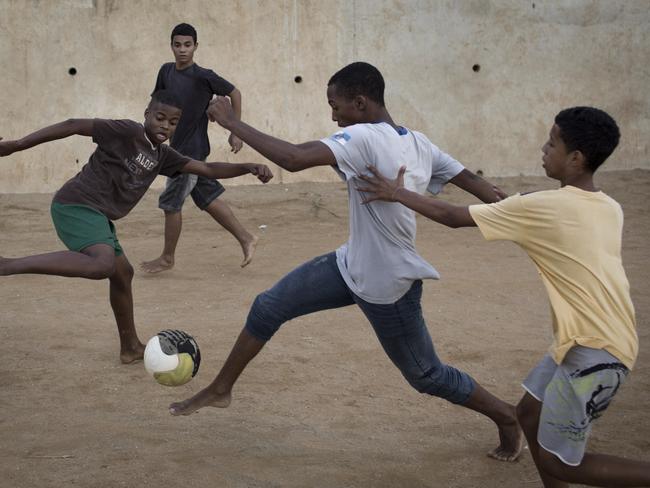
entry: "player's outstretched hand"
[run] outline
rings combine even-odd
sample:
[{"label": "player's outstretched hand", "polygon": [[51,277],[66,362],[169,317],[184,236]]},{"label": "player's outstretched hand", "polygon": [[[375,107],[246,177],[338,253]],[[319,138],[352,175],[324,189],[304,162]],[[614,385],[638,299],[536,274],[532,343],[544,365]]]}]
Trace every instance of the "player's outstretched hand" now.
[{"label": "player's outstretched hand", "polygon": [[9,155],[19,150],[17,142],[13,140],[3,141],[0,136],[0,157]]},{"label": "player's outstretched hand", "polygon": [[242,149],[243,145],[243,141],[240,139],[235,135],[231,133],[228,139],[229,144],[231,147],[231,152],[236,153],[240,151]]},{"label": "player's outstretched hand", "polygon": [[266,183],[272,179],[273,175],[269,167],[264,164],[259,164],[251,163],[247,165],[247,166],[251,174],[255,175],[258,179],[264,183]]},{"label": "player's outstretched hand", "polygon": [[220,125],[225,127],[229,122],[238,120],[235,114],[230,101],[227,97],[221,96],[217,96],[210,101],[207,111],[206,112],[210,121],[216,122]]},{"label": "player's outstretched hand", "polygon": [[406,166],[400,166],[396,179],[389,179],[384,176],[373,166],[367,164],[367,169],[371,172],[373,176],[365,175],[360,175],[356,177],[364,182],[364,186],[356,186],[357,190],[361,192],[365,204],[377,200],[395,202],[395,192],[400,188],[404,187],[404,174],[406,170]]}]

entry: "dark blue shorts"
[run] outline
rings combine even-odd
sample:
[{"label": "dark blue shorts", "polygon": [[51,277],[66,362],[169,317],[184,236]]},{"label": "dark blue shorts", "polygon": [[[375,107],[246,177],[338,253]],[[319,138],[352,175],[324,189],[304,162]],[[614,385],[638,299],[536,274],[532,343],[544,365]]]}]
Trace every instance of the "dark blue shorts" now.
[{"label": "dark blue shorts", "polygon": [[172,178],[168,178],[166,187],[159,197],[159,208],[168,212],[180,212],[184,202],[188,195],[190,195],[197,207],[201,210],[205,210],[209,204],[225,191],[225,188],[216,180],[188,173],[184,173]]}]

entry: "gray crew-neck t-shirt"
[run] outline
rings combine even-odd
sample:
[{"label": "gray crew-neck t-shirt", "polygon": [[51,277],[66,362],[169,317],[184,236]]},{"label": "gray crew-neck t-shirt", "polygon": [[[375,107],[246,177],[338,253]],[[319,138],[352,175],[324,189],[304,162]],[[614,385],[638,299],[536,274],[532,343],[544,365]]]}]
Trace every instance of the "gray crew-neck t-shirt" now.
[{"label": "gray crew-neck t-shirt", "polygon": [[347,183],[349,200],[349,241],[336,250],[338,267],[348,287],[358,296],[371,303],[382,304],[394,303],[408,291],[416,279],[439,279],[439,273],[418,254],[415,248],[416,227],[415,212],[396,202],[375,201],[364,205],[362,195],[355,187],[364,183],[355,177],[361,174],[370,174],[366,166],[373,165],[384,175],[394,178],[402,165],[406,165],[405,188],[422,194],[428,190],[432,193],[438,193],[446,183],[464,169],[463,165],[439,149],[422,134],[401,127],[397,130],[387,123],[357,124],[346,128],[321,141],[331,149],[337,160],[336,170]]}]

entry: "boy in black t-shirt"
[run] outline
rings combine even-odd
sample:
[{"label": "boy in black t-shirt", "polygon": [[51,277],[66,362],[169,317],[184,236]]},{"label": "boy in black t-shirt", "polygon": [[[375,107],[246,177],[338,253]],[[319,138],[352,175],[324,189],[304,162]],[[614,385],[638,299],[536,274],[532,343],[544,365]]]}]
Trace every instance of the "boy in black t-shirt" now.
[{"label": "boy in black t-shirt", "polygon": [[[210,152],[210,147],[207,130],[208,120],[205,112],[213,95],[229,97],[238,117],[241,112],[241,94],[235,86],[212,71],[196,64],[192,58],[198,46],[196,30],[191,25],[183,23],[176,26],[171,32],[171,47],[176,61],[162,64],[157,77],[155,90],[164,89],[171,90],[180,100],[183,113],[175,133],[170,142],[171,146],[179,152],[200,161],[205,160]],[[227,204],[219,196],[226,190],[218,181],[189,174],[182,174],[167,180],[167,185],[159,199],[159,207],[165,213],[164,245],[161,255],[156,259],[141,263],[141,270],[150,273],[156,273],[171,269],[174,265],[175,252],[182,228],[182,207],[186,198],[190,195],[198,208],[205,211],[236,238],[242,249],[244,256],[241,266],[246,266],[252,260],[258,238],[247,231],[238,220]],[[228,140],[233,152],[238,152],[242,146],[241,140],[231,134]]]},{"label": "boy in black t-shirt", "polygon": [[250,173],[256,175],[264,183],[273,178],[269,168],[261,164],[204,163],[182,155],[163,143],[172,136],[181,116],[180,103],[173,93],[164,90],[154,93],[145,113],[144,125],[129,120],[71,119],[44,128],[17,140],[0,141],[0,156],[7,156],[43,143],[77,134],[92,137],[97,146],[86,165],[55,194],[51,208],[52,219],[58,235],[69,250],[17,258],[0,258],[0,275],[29,274],[41,274],[98,279],[108,278],[110,282],[110,302],[116,319],[120,341],[120,358],[123,363],[130,363],[143,357],[144,347],[137,335],[134,323],[132,289],[133,268],[124,254],[117,237],[113,221],[125,216],[137,204],[158,174],[173,176],[179,173],[192,173],[208,178],[230,178]]}]

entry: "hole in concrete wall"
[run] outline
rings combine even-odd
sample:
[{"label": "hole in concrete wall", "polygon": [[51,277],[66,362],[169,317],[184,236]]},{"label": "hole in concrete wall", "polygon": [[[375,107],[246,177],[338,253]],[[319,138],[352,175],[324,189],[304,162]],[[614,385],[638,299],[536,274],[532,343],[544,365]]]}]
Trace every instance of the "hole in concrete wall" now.
[{"label": "hole in concrete wall", "polygon": [[472,67],[472,69],[473,71],[478,73],[480,71],[481,67],[479,64],[474,64]]},{"label": "hole in concrete wall", "polygon": [[68,71],[69,75],[73,76],[77,74],[77,69],[74,67],[70,67]]},{"label": "hole in concrete wall", "polygon": [[479,176],[483,176],[484,173],[482,169],[478,169],[476,172],[477,175]]},{"label": "hole in concrete wall", "polygon": [[532,7],[534,10],[536,5],[534,4],[536,3],[532,3]]},{"label": "hole in concrete wall", "polygon": [[297,83],[301,83],[303,80],[302,76],[298,75],[294,77],[294,82]]}]

